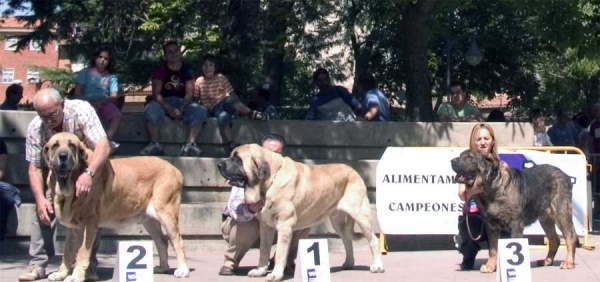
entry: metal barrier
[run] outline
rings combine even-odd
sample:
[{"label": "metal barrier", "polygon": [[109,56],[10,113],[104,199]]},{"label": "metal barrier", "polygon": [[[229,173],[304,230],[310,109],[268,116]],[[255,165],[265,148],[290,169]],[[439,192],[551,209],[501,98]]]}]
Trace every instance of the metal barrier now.
[{"label": "metal barrier", "polygon": [[[597,210],[600,209],[600,205],[594,205],[593,203],[600,199],[600,154],[590,154],[587,159],[587,163],[586,167],[588,172],[588,180],[591,172],[592,188],[591,195],[588,194],[588,203],[589,201],[590,195],[593,199],[592,203],[593,216],[598,214]],[[502,147],[498,149],[513,151],[522,150],[531,150],[540,151],[548,153],[563,153],[565,154],[572,153],[584,155],[584,152],[580,149],[576,147],[566,146],[551,146],[535,147]],[[595,246],[589,244],[589,232],[591,229],[591,223],[589,219],[588,209],[584,217],[584,224],[587,230],[586,234],[583,235],[583,244],[579,247],[589,250],[594,250]],[[379,243],[381,254],[387,254],[387,248],[386,235],[380,232],[379,237]],[[549,243],[546,237],[544,237],[544,248],[547,248]]]}]

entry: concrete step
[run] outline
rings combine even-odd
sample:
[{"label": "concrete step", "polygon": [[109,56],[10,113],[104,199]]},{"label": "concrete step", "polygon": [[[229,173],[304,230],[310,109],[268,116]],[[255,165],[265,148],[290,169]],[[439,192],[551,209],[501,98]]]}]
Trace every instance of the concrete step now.
[{"label": "concrete step", "polygon": [[[182,236],[190,236],[196,238],[221,236],[222,211],[226,205],[226,202],[182,204],[180,210],[179,224]],[[15,212],[11,213],[8,223],[8,237],[18,237],[29,236],[31,228],[31,221],[36,213],[36,209],[35,204],[25,203]],[[124,226],[116,230],[111,230],[107,229],[103,231],[104,236],[109,237],[115,237],[142,236],[147,234],[142,225],[138,224],[131,224],[133,225]],[[335,233],[328,219],[312,228],[312,234],[330,235]],[[371,204],[371,218],[374,225],[375,232],[379,232],[379,226],[377,222],[376,215],[375,205]],[[65,231],[61,225],[58,229],[58,236],[65,236]],[[355,226],[356,233],[360,233],[358,226]]]}]

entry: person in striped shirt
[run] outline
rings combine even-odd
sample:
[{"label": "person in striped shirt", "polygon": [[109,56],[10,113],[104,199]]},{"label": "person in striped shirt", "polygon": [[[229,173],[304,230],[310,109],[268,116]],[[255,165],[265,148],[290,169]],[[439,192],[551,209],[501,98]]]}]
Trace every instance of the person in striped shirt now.
[{"label": "person in striped shirt", "polygon": [[240,101],[227,78],[223,75],[217,72],[216,65],[216,58],[212,55],[207,55],[203,58],[202,65],[202,69],[203,75],[195,81],[194,91],[196,96],[199,97],[201,104],[207,109],[209,116],[216,117],[218,121],[221,136],[229,151],[235,147],[233,143],[233,138],[231,130],[233,117],[237,115],[244,116],[257,120],[268,120],[270,117],[262,112],[252,110]]}]

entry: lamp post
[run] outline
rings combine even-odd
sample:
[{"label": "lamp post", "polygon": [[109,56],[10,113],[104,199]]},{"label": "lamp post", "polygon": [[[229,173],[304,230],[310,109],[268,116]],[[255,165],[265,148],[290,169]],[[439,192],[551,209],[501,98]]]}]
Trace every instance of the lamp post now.
[{"label": "lamp post", "polygon": [[[454,46],[458,41],[456,37],[450,36],[447,41],[446,48],[446,89],[448,97],[448,102],[450,99],[450,88],[451,78],[452,68],[451,70],[452,64],[452,50]],[[483,55],[474,38],[473,37],[469,48],[465,54],[465,58],[468,64],[472,66],[476,66],[482,61]]]}]

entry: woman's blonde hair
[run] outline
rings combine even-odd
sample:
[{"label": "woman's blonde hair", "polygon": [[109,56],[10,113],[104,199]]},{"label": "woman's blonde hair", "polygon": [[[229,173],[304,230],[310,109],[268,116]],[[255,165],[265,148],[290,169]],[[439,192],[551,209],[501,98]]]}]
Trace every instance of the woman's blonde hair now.
[{"label": "woman's blonde hair", "polygon": [[470,141],[469,148],[472,149],[477,149],[476,145],[477,139],[481,130],[484,129],[488,130],[492,139],[493,143],[488,156],[486,157],[491,157],[495,159],[495,160],[499,160],[498,152],[494,130],[493,129],[489,124],[485,123],[477,123],[473,128],[470,137]]}]

